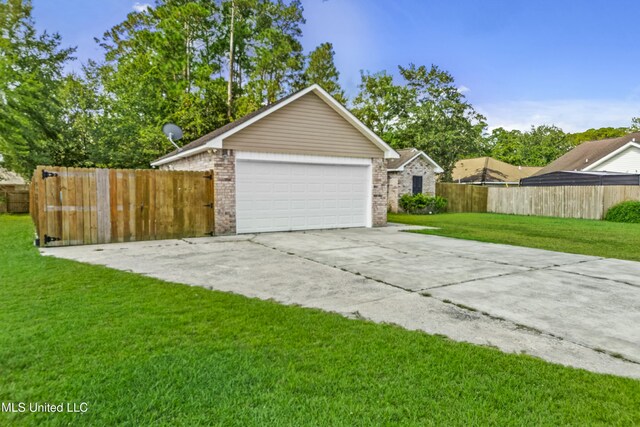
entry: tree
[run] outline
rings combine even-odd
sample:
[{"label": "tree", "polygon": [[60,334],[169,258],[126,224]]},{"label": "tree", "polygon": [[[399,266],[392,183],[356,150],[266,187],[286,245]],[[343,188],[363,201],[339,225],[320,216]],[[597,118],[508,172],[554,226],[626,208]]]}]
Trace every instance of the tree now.
[{"label": "tree", "polygon": [[227,122],[226,81],[222,75],[226,49],[222,43],[219,5],[209,1],[165,0],[143,12],[129,14],[125,20],[105,33],[100,43],[105,52],[105,63],[97,64],[92,72],[99,80],[99,90],[102,94],[99,126],[104,132],[101,136],[99,162],[111,167],[148,167],[149,162],[173,148],[161,132],[162,123],[175,122],[183,128],[186,140],[193,139]]},{"label": "tree", "polygon": [[540,125],[542,126],[532,127],[530,131],[523,134],[523,164],[530,166],[545,166],[564,154],[569,151],[573,147],[567,135],[558,127],[551,125]]},{"label": "tree", "polygon": [[499,160],[515,165],[544,166],[566,153],[574,146],[570,137],[559,128],[552,125],[543,125],[535,127],[531,127],[530,131],[522,132],[517,130],[507,131],[501,128],[493,130],[490,137],[491,156]]},{"label": "tree", "polygon": [[620,137],[625,135],[630,132],[629,128],[620,127],[616,128],[610,127],[603,127],[605,128],[593,129],[593,128],[583,132],[578,133],[568,134],[569,139],[574,146],[586,141],[590,141],[597,140]]},{"label": "tree", "polygon": [[114,167],[146,167],[150,161],[173,148],[161,132],[162,123],[174,122],[183,128],[185,141],[191,140],[277,99],[292,89],[292,83],[301,72],[303,62],[300,25],[304,22],[300,0],[229,0],[217,2],[209,0],[157,0],[156,4],[142,12],[129,14],[124,21],[107,31],[99,42],[104,51],[105,61],[86,67],[92,77],[85,76],[84,81],[95,80],[96,97],[100,106],[96,125],[98,137],[92,151],[94,163]]},{"label": "tree", "polygon": [[407,112],[406,106],[412,101],[411,92],[406,87],[394,84],[393,78],[386,71],[373,74],[366,72],[361,72],[361,80],[358,93],[353,101],[352,112],[368,127],[387,142],[394,144],[396,140],[397,125],[401,117],[405,116]]},{"label": "tree", "polygon": [[403,147],[413,146],[428,153],[444,170],[441,179],[445,181],[451,180],[451,174],[456,161],[463,158],[477,156],[483,152],[483,132],[486,127],[485,118],[477,112],[458,89],[451,74],[433,65],[429,68],[410,64],[407,68],[399,67],[401,76],[406,80],[406,86],[411,94],[411,102],[406,105],[406,114],[400,116],[397,126],[397,136],[398,144]]},{"label": "tree", "polygon": [[490,150],[489,155],[494,158],[514,165],[527,165],[523,158],[523,133],[518,130],[513,130],[509,131],[502,128],[497,128],[492,130],[491,134],[487,136],[487,144]]},{"label": "tree", "polygon": [[36,33],[31,15],[32,7],[30,1],[16,0],[9,0],[0,4],[0,151],[4,156],[4,163],[11,169],[28,176],[38,164],[52,163],[56,161],[55,150],[59,141],[61,125],[60,118],[62,113],[60,103],[58,99],[64,64],[72,58],[73,48],[61,48],[61,39],[58,34]]},{"label": "tree", "polygon": [[302,33],[300,26],[305,23],[303,16],[303,8],[300,0],[291,0],[288,4],[281,0],[259,0],[256,5],[255,18],[255,24],[251,33],[252,38],[249,44],[254,54],[250,64],[249,81],[245,88],[246,99],[242,102],[242,106],[237,113],[243,115],[263,106],[272,103],[295,88],[295,82],[299,81],[304,62],[300,40]]},{"label": "tree", "polygon": [[339,81],[339,73],[335,65],[334,60],[335,53],[332,44],[327,42],[321,44],[313,51],[309,54],[306,68],[303,74],[303,86],[308,86],[312,84],[318,84],[342,104],[346,104],[347,99],[344,92],[340,86]]},{"label": "tree", "polygon": [[54,164],[59,165],[91,167],[96,165],[99,134],[99,120],[100,105],[96,87],[89,81],[83,79],[78,75],[71,73],[65,77],[60,87],[58,96],[62,109],[62,113],[60,118],[61,124],[59,143],[53,149],[52,155]]}]

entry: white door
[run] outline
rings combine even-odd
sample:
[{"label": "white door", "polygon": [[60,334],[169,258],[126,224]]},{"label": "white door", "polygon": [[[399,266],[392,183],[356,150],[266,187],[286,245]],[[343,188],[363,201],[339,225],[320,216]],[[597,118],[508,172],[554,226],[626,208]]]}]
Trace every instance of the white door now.
[{"label": "white door", "polygon": [[238,233],[297,230],[331,228],[364,227],[369,225],[370,197],[370,165],[339,165],[237,160],[236,167],[236,224]]}]

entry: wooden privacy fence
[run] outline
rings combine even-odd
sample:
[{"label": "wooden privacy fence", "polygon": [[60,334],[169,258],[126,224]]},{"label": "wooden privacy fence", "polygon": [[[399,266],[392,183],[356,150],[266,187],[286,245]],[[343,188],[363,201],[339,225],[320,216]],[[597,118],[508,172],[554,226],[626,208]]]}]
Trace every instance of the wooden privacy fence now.
[{"label": "wooden privacy fence", "polygon": [[640,200],[640,186],[561,186],[557,187],[529,187],[489,188],[487,206],[487,212],[525,215],[532,215],[590,219],[602,219],[609,208],[618,203],[628,200]]},{"label": "wooden privacy fence", "polygon": [[487,212],[487,199],[488,187],[450,183],[436,183],[436,195],[446,198],[448,202],[446,210],[453,213],[468,212]]},{"label": "wooden privacy fence", "polygon": [[30,198],[28,189],[21,189],[13,188],[14,186],[7,188],[0,186],[0,213],[25,213],[29,212],[29,200]]},{"label": "wooden privacy fence", "polygon": [[212,172],[191,172],[146,170],[90,169],[38,166],[31,181],[30,211],[38,235],[37,243],[41,246],[59,246],[149,240],[213,235],[214,226],[214,189]]}]

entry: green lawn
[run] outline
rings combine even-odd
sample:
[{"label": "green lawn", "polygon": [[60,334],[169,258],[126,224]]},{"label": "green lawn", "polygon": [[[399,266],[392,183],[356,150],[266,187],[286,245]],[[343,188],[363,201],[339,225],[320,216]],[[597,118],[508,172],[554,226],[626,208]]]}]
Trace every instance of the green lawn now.
[{"label": "green lawn", "polygon": [[420,230],[415,232],[457,238],[545,249],[564,252],[640,261],[640,224],[628,224],[589,220],[480,213],[457,213],[453,214],[423,215],[389,214],[388,221],[408,224],[441,227],[437,230]]},{"label": "green lawn", "polygon": [[640,424],[640,381],[591,373],[554,365],[523,355],[507,355],[493,349],[452,342],[444,338],[358,320],[349,320],[337,315],[174,284],[106,268],[40,256],[32,245],[32,230],[28,216],[0,216],[0,402],[89,402],[87,414],[0,414],[0,425],[14,424],[165,425],[360,425],[403,424],[475,425]]}]

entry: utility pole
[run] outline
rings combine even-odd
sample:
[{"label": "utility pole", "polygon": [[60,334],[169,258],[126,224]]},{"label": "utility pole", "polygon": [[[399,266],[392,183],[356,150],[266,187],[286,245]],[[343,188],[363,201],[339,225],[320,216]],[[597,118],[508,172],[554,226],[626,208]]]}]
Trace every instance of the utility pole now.
[{"label": "utility pole", "polygon": [[227,93],[227,115],[230,122],[232,119],[232,113],[233,91],[233,78],[234,56],[234,37],[235,15],[235,0],[231,0],[231,11],[230,30],[229,53],[229,73]]}]

